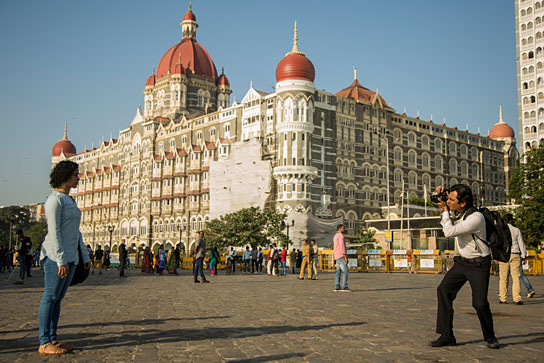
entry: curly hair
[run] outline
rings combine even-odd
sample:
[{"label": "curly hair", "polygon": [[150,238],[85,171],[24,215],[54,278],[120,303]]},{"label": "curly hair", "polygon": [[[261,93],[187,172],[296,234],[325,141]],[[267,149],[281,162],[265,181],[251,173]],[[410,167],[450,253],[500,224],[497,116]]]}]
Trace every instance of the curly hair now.
[{"label": "curly hair", "polygon": [[78,164],[72,161],[65,160],[58,163],[53,169],[50,174],[50,185],[54,188],[58,188],[62,186],[62,184],[69,180],[77,169],[80,168]]}]

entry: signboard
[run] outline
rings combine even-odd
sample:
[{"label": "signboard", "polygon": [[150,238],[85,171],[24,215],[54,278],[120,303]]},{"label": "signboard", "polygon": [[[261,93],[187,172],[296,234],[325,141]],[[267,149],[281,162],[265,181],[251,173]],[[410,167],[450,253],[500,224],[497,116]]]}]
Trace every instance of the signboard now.
[{"label": "signboard", "polygon": [[421,250],[420,253],[420,255],[434,255],[434,250]]},{"label": "signboard", "polygon": [[372,267],[383,267],[385,261],[381,259],[370,259],[369,262],[369,266]]},{"label": "signboard", "polygon": [[357,250],[346,250],[346,254],[357,254]]},{"label": "signboard", "polygon": [[407,251],[408,250],[394,250],[393,253],[395,255],[405,255]]},{"label": "signboard", "polygon": [[407,268],[408,266],[408,260],[406,259],[394,259],[394,267],[397,268]]},{"label": "signboard", "polygon": [[381,254],[381,250],[368,250],[367,253],[370,254]]},{"label": "signboard", "polygon": [[353,258],[349,258],[348,261],[348,268],[356,268],[358,266],[357,263],[357,258],[351,259]]},{"label": "signboard", "polygon": [[393,242],[393,231],[386,231],[384,232],[385,236],[385,241],[389,243]]},{"label": "signboard", "polygon": [[434,268],[434,259],[421,259],[420,262],[420,268]]}]

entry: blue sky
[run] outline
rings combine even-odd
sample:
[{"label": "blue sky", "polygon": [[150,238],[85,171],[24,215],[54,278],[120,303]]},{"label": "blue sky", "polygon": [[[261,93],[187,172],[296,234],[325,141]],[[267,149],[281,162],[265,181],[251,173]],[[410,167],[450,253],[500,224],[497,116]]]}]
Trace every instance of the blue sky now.
[{"label": "blue sky", "polygon": [[[292,47],[293,23],[297,19],[299,31],[299,47],[312,61],[316,70],[315,87],[334,93],[348,86],[353,81],[353,66],[357,67],[359,82],[366,87],[378,91],[398,111],[415,117],[419,110],[421,119],[433,119],[464,130],[468,123],[469,131],[486,135],[498,120],[499,104],[503,105],[504,119],[518,132],[517,106],[514,0],[468,0],[446,1],[425,0],[357,1],[195,1],[191,4],[198,22],[197,41],[208,50],[219,72],[223,65],[237,100],[241,100],[252,81],[255,88],[268,92],[274,90],[276,65]],[[80,151],[127,127],[143,99],[142,90],[153,66],[157,66],[165,51],[181,39],[180,23],[188,7],[188,1],[101,0],[91,1],[58,0],[44,1],[0,1],[0,68],[3,72],[0,87],[0,122],[2,129],[0,140],[0,206],[44,201],[49,192],[48,179],[52,146],[62,137],[64,122],[68,120],[68,137]]]}]

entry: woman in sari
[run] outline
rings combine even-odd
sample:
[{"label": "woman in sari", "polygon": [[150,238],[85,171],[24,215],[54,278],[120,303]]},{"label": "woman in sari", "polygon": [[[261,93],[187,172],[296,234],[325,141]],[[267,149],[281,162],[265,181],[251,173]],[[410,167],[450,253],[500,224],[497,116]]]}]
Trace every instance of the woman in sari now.
[{"label": "woman in sari", "polygon": [[166,267],[166,252],[164,251],[164,247],[165,246],[161,245],[158,252],[159,266],[159,274],[163,275],[162,274],[164,271]]},{"label": "woman in sari", "polygon": [[175,259],[174,252],[172,251],[168,254],[167,265],[167,270],[169,274],[174,274],[175,263]]},{"label": "woman in sari", "polygon": [[150,249],[149,247],[145,247],[143,254],[142,263],[142,272],[145,273],[151,273],[152,269],[152,258],[150,254]]}]

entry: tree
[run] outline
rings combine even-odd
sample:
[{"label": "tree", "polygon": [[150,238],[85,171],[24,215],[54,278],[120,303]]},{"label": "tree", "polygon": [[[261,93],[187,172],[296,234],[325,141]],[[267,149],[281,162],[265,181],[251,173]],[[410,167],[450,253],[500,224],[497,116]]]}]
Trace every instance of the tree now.
[{"label": "tree", "polygon": [[0,241],[7,244],[10,237],[10,233],[9,229],[11,224],[13,229],[12,232],[12,245],[13,247],[14,236],[13,236],[16,229],[24,229],[28,227],[31,223],[30,221],[31,215],[30,211],[26,208],[21,207],[17,206],[10,206],[8,207],[0,208]]},{"label": "tree", "polygon": [[266,209],[263,210],[258,207],[251,207],[242,209],[236,212],[224,215],[207,223],[205,229],[206,242],[210,246],[221,248],[229,246],[244,246],[249,245],[260,246],[264,246],[275,241],[287,241],[287,236],[282,232],[281,223],[285,216],[272,210]]},{"label": "tree", "polygon": [[514,212],[516,219],[516,225],[521,231],[528,246],[538,248],[539,244],[544,240],[544,144],[525,152],[525,163],[522,163],[514,170],[510,180],[510,197],[514,199],[519,206]]},{"label": "tree", "polygon": [[356,239],[353,241],[358,244],[362,244],[364,249],[372,249],[374,248],[374,244],[376,241],[374,237],[376,232],[377,231],[369,229],[366,225],[360,225],[356,232]]},{"label": "tree", "polygon": [[47,224],[44,222],[37,222],[32,224],[24,230],[25,235],[31,239],[33,248],[35,250],[39,250],[42,244],[47,233]]}]

